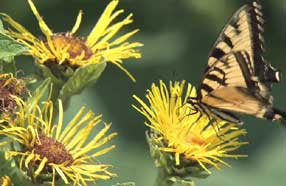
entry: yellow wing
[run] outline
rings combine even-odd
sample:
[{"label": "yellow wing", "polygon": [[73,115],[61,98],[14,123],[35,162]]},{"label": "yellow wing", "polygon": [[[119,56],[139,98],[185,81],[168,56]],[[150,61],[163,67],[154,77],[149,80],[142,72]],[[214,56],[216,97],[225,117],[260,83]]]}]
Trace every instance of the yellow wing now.
[{"label": "yellow wing", "polygon": [[279,119],[286,116],[286,113],[279,111],[272,106],[273,97],[269,95],[272,83],[279,82],[279,72],[268,63],[267,63],[263,57],[264,50],[263,27],[264,22],[260,2],[256,0],[251,3],[244,6],[237,11],[232,17],[219,36],[209,56],[207,68],[205,70],[198,94],[198,98],[203,107],[213,111],[214,114],[223,119],[225,118],[230,121],[237,121],[239,120],[227,112],[232,111],[247,114],[254,115],[261,118],[272,119]]},{"label": "yellow wing", "polygon": [[[273,82],[279,82],[279,72],[268,63],[267,63],[263,57],[264,49],[263,26],[264,22],[260,4],[258,0],[252,3],[244,6],[237,11],[232,17],[219,36],[214,46],[209,55],[208,63],[202,83],[206,85],[207,80],[204,78],[208,77],[210,72],[214,73],[214,68],[218,68],[223,71],[226,70],[216,63],[221,63],[222,60],[227,64],[222,67],[230,65],[237,65],[237,67],[226,68],[238,74],[228,77],[228,86],[241,86],[241,82],[237,81],[238,79],[243,80],[243,77],[238,68],[242,68],[236,63],[230,54],[235,53],[244,53],[245,60],[246,64],[243,68],[248,68],[247,74],[249,79],[255,82],[258,85],[254,88],[262,94],[260,95],[270,100],[268,93]],[[203,97],[205,93],[201,91],[201,96]],[[231,78],[235,78],[234,80],[230,80]],[[253,89],[254,87],[247,87]],[[220,76],[218,72],[216,74]],[[238,77],[240,73],[241,77]]]}]

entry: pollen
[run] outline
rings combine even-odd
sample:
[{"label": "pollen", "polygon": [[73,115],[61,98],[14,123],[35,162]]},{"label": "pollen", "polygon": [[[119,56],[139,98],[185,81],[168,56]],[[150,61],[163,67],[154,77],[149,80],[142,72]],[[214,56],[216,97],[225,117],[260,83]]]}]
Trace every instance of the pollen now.
[{"label": "pollen", "polygon": [[15,110],[17,106],[15,101],[10,97],[11,93],[7,90],[1,86],[1,81],[0,83],[0,110],[1,114],[3,112],[11,111],[15,111]]},{"label": "pollen", "polygon": [[73,161],[73,158],[71,154],[66,150],[64,145],[57,141],[52,138],[42,135],[39,136],[39,141],[36,143],[35,144],[34,149],[35,153],[39,154],[41,157],[42,158],[47,158],[49,163],[59,164],[63,164],[63,163],[67,166],[71,165]]},{"label": "pollen", "polygon": [[197,135],[193,134],[191,136],[187,136],[185,140],[185,142],[191,145],[205,146],[207,143],[203,138]]},{"label": "pollen", "polygon": [[0,77],[0,113],[4,113],[4,112],[8,113],[12,112],[13,114],[16,110],[17,106],[15,99],[12,97],[15,96],[23,97],[26,92],[27,94],[27,89],[23,80],[14,78],[12,74],[1,74]]},{"label": "pollen", "polygon": [[[74,36],[70,33],[57,33],[52,36],[52,42],[54,47],[56,51],[63,51],[67,53],[69,57],[69,58],[66,59],[71,59],[71,60],[75,59],[86,60],[90,59],[93,54],[93,52],[85,43],[84,39],[82,38],[76,37]],[[48,43],[45,44],[48,45]]]}]

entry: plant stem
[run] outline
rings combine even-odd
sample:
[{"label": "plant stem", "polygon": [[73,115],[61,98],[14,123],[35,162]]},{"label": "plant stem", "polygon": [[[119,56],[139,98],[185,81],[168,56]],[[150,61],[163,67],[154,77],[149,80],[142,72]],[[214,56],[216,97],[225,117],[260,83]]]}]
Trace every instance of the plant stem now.
[{"label": "plant stem", "polygon": [[166,173],[165,169],[161,168],[158,168],[158,172],[156,180],[154,186],[171,186],[175,183],[169,180],[169,176],[167,172]]}]

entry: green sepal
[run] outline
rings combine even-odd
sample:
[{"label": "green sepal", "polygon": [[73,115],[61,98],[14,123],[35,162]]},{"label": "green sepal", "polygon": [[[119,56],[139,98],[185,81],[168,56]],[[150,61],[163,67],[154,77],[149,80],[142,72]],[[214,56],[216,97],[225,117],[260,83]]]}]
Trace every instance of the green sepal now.
[{"label": "green sepal", "polygon": [[46,66],[41,64],[35,63],[36,64],[36,68],[37,67],[40,69],[41,77],[45,78],[49,78],[54,85],[61,86],[64,84],[64,80],[60,79],[61,78],[56,77],[49,67]]},{"label": "green sepal", "polygon": [[176,165],[175,154],[171,152],[165,152],[159,149],[161,148],[165,148],[166,144],[162,141],[157,139],[160,139],[159,134],[154,131],[146,132],[146,136],[148,144],[149,144],[150,152],[151,157],[154,159],[155,166],[159,169],[159,174],[157,180],[157,186],[164,185],[170,185],[177,184],[187,186],[193,186],[196,184],[192,180],[192,178],[205,178],[209,176],[209,174],[196,162],[189,160],[187,160],[180,156],[180,165]]},{"label": "green sepal", "polygon": [[180,178],[182,177],[176,176],[174,176],[168,179],[175,184],[182,186],[196,186],[194,182],[195,181],[184,179]]},{"label": "green sepal", "polygon": [[12,62],[13,61],[15,56],[20,55],[30,50],[27,47],[8,36],[4,33],[4,30],[2,22],[0,24],[0,60],[2,60],[8,63]]},{"label": "green sepal", "polygon": [[80,94],[84,89],[84,88],[91,84],[96,82],[104,70],[106,66],[106,61],[98,64],[91,64],[81,67],[74,69],[66,65],[61,65],[51,62],[44,65],[38,64],[35,65],[40,69],[40,75],[44,78],[50,78],[53,85],[52,100],[54,101],[58,99],[61,99],[63,103],[65,109],[70,99],[73,95]]},{"label": "green sepal", "polygon": [[68,101],[71,96],[81,93],[84,88],[91,84],[96,82],[104,70],[106,66],[106,65],[105,61],[104,63],[96,64],[92,64],[81,67],[75,70],[73,74],[62,87],[60,90],[59,95],[59,99],[61,99],[64,103]]},{"label": "green sepal", "polygon": [[27,106],[27,113],[31,113],[32,109],[37,105],[40,99],[43,98],[44,95],[48,95],[49,93],[49,88],[51,83],[51,79],[49,78],[45,79],[32,93],[31,98],[30,96],[26,102]]}]

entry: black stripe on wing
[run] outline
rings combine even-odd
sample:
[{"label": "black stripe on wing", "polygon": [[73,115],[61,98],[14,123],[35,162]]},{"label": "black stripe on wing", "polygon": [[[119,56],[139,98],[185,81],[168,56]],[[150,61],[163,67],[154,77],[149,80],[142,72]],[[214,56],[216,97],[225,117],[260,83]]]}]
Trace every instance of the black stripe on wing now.
[{"label": "black stripe on wing", "polygon": [[234,55],[239,65],[243,75],[245,83],[247,84],[248,89],[254,89],[252,90],[259,88],[255,86],[255,82],[253,80],[251,71],[252,72],[253,71],[248,64],[249,62],[250,64],[250,59],[248,53],[244,51],[240,51],[242,52],[238,52],[234,53]]},{"label": "black stripe on wing", "polygon": [[252,7],[249,9],[250,21],[252,30],[253,44],[253,51],[254,55],[253,55],[255,66],[255,73],[257,77],[258,77],[260,82],[265,83],[265,85],[269,90],[271,87],[271,83],[280,81],[280,72],[272,66],[267,62],[265,60],[263,56],[264,51],[265,53],[264,39],[263,35],[264,31],[264,22],[262,10],[262,7],[259,0],[255,0],[257,1],[251,2],[249,3],[249,7]]},{"label": "black stripe on wing", "polygon": [[[225,86],[226,85],[225,78],[221,78],[214,74],[208,74],[204,77],[215,82],[219,83],[221,85]],[[225,77],[224,75],[223,77]]]},{"label": "black stripe on wing", "polygon": [[221,49],[219,48],[214,48],[210,56],[211,57],[213,57],[217,59],[218,60],[224,56],[225,55],[227,54]]},{"label": "black stripe on wing", "polygon": [[264,51],[265,53],[264,40],[263,35],[264,31],[263,26],[264,28],[264,22],[262,10],[262,7],[259,1],[257,0],[258,1],[250,2],[248,6],[250,7],[248,11],[250,19],[249,20],[251,26],[253,42],[252,40],[253,47],[252,45],[253,54],[253,58],[255,65],[254,67],[256,75],[260,77],[261,73],[265,71],[265,65],[267,65],[264,60],[263,55]]},{"label": "black stripe on wing", "polygon": [[[227,54],[226,51],[225,51],[222,49],[218,48],[214,48],[211,53],[210,56],[211,57],[213,57],[217,59],[218,60],[222,58],[223,56]],[[223,33],[222,33],[220,37],[221,41],[225,42],[225,43],[229,48],[233,48],[234,46],[232,42],[230,37],[229,37]]]},{"label": "black stripe on wing", "polygon": [[270,89],[273,82],[280,82],[280,74],[277,70],[264,60],[263,54],[264,52],[264,40],[263,36],[264,28],[263,30],[264,23],[262,11],[262,8],[258,0],[255,0],[239,9],[232,17],[228,23],[220,34],[211,51],[209,56],[207,69],[205,67],[204,73],[206,74],[212,67],[213,69],[213,64],[220,60],[229,54],[232,53],[244,51],[248,57],[247,63],[246,63],[250,73],[249,77],[256,81],[260,85],[258,86],[264,97],[268,97],[268,93]]},{"label": "black stripe on wing", "polygon": [[252,80],[252,75],[253,69],[247,65],[250,63],[250,59],[248,53],[244,51],[239,52],[234,52],[227,55],[213,63],[213,64],[205,74],[200,87],[199,96],[200,97],[208,95],[213,91],[217,89],[223,88],[227,86],[236,87],[243,87],[252,90],[253,92],[257,92],[259,88],[256,84],[256,82]]},{"label": "black stripe on wing", "polygon": [[207,84],[203,83],[202,83],[200,87],[201,91],[203,90],[209,93],[213,91],[215,89],[213,88]]}]

